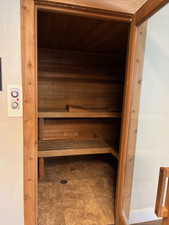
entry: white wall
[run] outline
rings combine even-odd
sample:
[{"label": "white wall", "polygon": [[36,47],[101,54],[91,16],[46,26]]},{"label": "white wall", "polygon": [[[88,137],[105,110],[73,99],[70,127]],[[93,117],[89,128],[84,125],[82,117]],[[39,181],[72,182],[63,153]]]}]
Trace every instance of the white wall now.
[{"label": "white wall", "polygon": [[131,223],[140,222],[156,219],[154,212],[156,193],[160,166],[169,166],[169,4],[157,14],[151,18],[149,22],[145,58],[144,73],[142,91],[140,112],[139,119],[139,124],[136,155],[134,174],[134,184],[132,198],[132,210],[130,220]]},{"label": "white wall", "polygon": [[22,118],[8,118],[7,111],[7,98],[6,94],[7,84],[21,84],[21,67],[20,44],[20,0],[0,0],[0,57],[2,57],[2,61],[3,83],[3,92],[0,92],[0,224],[5,225],[23,225],[23,152],[22,137],[23,139],[22,130]]}]

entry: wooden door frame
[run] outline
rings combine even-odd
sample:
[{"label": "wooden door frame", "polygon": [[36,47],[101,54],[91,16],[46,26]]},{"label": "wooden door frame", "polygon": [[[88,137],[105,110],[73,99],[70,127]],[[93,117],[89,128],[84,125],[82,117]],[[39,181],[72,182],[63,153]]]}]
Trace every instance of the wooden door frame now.
[{"label": "wooden door frame", "polygon": [[36,14],[35,5],[33,0],[21,0],[21,37],[22,59],[22,69],[23,91],[23,121],[24,143],[24,225],[37,225],[37,213],[38,215],[37,206],[37,196],[38,174],[37,169],[38,165],[37,160],[37,107],[37,86],[36,57],[37,59],[36,52]]},{"label": "wooden door frame", "polygon": [[[81,15],[83,10],[83,16],[92,17],[101,17],[104,19],[112,19],[131,23],[131,29],[128,54],[128,58],[127,69],[123,112],[124,118],[122,124],[121,146],[120,147],[121,154],[120,155],[120,164],[118,174],[118,180],[116,200],[116,225],[126,225],[128,216],[132,185],[133,170],[135,150],[136,135],[137,123],[139,108],[140,91],[141,77],[143,65],[144,54],[135,48],[140,46],[144,49],[145,38],[140,38],[145,36],[146,29],[144,29],[135,25],[135,21],[130,16],[126,15],[124,20],[124,15],[115,13],[107,13],[99,11],[90,10],[88,9],[85,14],[84,7],[82,11],[78,8],[70,9],[64,7],[64,12],[77,14]],[[36,38],[37,32],[36,30],[37,26],[37,6],[34,0],[22,0],[21,10],[22,12],[22,62],[23,84],[23,89],[24,129],[24,217],[25,225],[37,225],[37,213],[38,215],[37,205],[38,165],[37,143],[38,139],[37,132],[37,51],[37,42]],[[130,179],[125,179],[125,174],[129,175]],[[52,10],[53,4],[47,7]],[[58,10],[63,11],[63,9],[59,6]],[[40,6],[45,8],[45,4]]]},{"label": "wooden door frame", "polygon": [[124,94],[122,124],[120,146],[120,155],[119,162],[118,177],[116,199],[116,225],[127,225],[129,216],[131,198],[133,178],[134,166],[136,146],[137,133],[138,123],[139,110],[141,91],[141,87],[143,76],[143,71],[144,57],[146,37],[147,28],[147,24],[146,22],[141,25],[137,26],[134,20],[132,21],[130,31],[127,62],[126,68],[125,87]]}]

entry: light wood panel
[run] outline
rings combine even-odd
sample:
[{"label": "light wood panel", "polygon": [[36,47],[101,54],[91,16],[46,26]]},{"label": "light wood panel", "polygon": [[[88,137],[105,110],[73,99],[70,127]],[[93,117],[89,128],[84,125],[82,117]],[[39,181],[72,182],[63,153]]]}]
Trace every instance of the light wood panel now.
[{"label": "light wood panel", "polygon": [[[62,11],[62,10],[69,14],[79,15],[78,10],[81,10],[81,14],[84,16],[99,18],[98,12],[103,13],[102,18],[108,20],[106,19],[111,19],[115,21],[121,21],[130,23],[134,20],[135,21],[138,26],[158,11],[169,2],[168,0],[131,0],[127,2],[125,0],[121,0],[117,2],[111,2],[112,6],[113,7],[105,8],[100,8],[100,2],[94,3],[98,8],[93,5],[91,5],[86,2],[85,6],[86,14],[84,12],[83,14],[84,8],[83,0],[76,2],[73,0],[73,4],[67,0],[59,0],[61,1],[53,0],[36,0],[37,4],[41,4],[41,9],[43,9],[43,5],[51,5],[51,7],[48,6],[49,9],[52,10],[52,5],[56,7],[57,7],[58,12]],[[124,7],[126,2],[127,3],[128,9]],[[108,0],[103,3],[104,4],[109,2],[109,0]],[[73,6],[74,10],[71,10]]]},{"label": "light wood panel", "polygon": [[95,1],[83,0],[37,0],[37,2],[41,3],[54,3],[58,5],[64,4],[65,5],[70,5],[75,6],[82,7],[86,10],[89,8],[100,9],[101,11],[105,10],[109,11],[122,13],[127,14],[133,14],[147,1],[145,0],[128,0],[130,1],[122,0],[115,1],[107,0],[99,0]]},{"label": "light wood panel", "polygon": [[36,33],[36,14],[33,0],[21,0],[22,18],[22,24],[21,28],[22,38],[22,63],[23,85],[23,89],[24,117],[23,121],[24,137],[24,221],[25,225],[37,225],[37,106],[37,90],[36,86],[37,82],[36,71]]},{"label": "light wood panel", "polygon": [[167,1],[169,0],[133,0],[127,1],[123,0],[115,1],[106,0],[100,1],[102,0],[91,2],[92,1],[78,0],[69,0],[71,1],[65,0],[36,0],[37,3],[48,4],[52,3],[59,6],[75,7],[84,9],[84,6],[86,11],[90,9],[94,11],[98,9],[99,10],[103,12],[105,11],[114,13],[115,14],[123,16],[123,17],[128,16],[128,18],[132,18],[132,15],[136,15],[139,11],[139,17],[145,18],[144,21],[158,11],[162,7],[169,2]]}]

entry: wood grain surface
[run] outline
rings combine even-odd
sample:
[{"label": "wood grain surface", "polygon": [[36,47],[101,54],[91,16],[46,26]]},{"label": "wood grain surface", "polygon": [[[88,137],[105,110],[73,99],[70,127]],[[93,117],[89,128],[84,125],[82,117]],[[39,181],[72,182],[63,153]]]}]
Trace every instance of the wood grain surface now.
[{"label": "wood grain surface", "polygon": [[84,8],[93,8],[102,10],[106,10],[110,11],[124,13],[133,14],[148,0],[128,0],[130,1],[122,0],[115,1],[107,0],[99,0],[95,1],[85,0],[38,0],[35,2],[45,2],[49,4],[49,3],[62,4],[76,6],[80,6]]}]

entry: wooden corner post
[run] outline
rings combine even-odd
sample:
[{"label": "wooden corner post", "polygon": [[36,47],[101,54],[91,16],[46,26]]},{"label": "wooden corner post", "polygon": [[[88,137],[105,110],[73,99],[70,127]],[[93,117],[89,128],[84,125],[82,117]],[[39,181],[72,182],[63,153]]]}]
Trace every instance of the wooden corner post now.
[{"label": "wooden corner post", "polygon": [[121,139],[120,150],[119,168],[118,175],[118,180],[116,198],[116,225],[128,225],[128,220],[130,207],[130,203],[132,190],[133,175],[134,165],[134,161],[136,146],[136,142],[138,122],[139,108],[141,89],[144,58],[145,44],[146,37],[147,23],[145,23],[137,27],[134,21],[131,25],[130,31],[128,51],[127,61],[126,76],[125,88],[124,92],[123,115]]},{"label": "wooden corner post", "polygon": [[24,217],[25,225],[37,225],[37,115],[37,90],[36,86],[37,82],[36,71],[36,39],[35,35],[36,19],[36,14],[34,2],[33,0],[21,0],[21,16],[22,20],[21,29],[22,53],[22,64],[23,86],[23,107],[24,113],[23,117],[24,137]]}]

